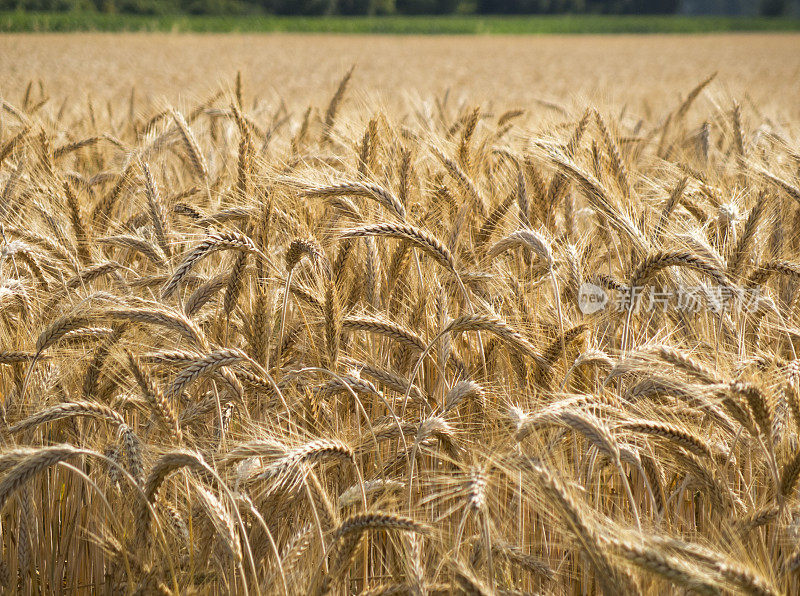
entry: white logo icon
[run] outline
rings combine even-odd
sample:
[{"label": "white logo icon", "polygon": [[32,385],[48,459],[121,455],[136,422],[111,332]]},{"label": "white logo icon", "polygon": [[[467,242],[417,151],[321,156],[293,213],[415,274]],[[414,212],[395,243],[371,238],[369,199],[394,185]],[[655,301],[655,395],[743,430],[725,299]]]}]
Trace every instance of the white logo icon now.
[{"label": "white logo icon", "polygon": [[608,302],[608,296],[604,289],[591,283],[585,282],[579,287],[578,301],[578,305],[581,312],[586,315],[592,314],[605,308]]}]

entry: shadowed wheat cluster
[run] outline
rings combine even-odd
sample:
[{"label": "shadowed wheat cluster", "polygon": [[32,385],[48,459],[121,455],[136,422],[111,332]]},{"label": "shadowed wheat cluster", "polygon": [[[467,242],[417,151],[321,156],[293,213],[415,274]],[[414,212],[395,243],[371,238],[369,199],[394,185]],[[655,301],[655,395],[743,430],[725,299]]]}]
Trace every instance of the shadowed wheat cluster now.
[{"label": "shadowed wheat cluster", "polygon": [[644,117],[557,105],[475,106],[443,97],[402,111],[345,106],[352,69],[329,100],[314,106],[269,105],[250,96],[241,80],[183,111],[141,100],[60,109],[36,83],[2,99],[0,147],[2,445],[0,456],[3,587],[25,592],[342,594],[701,593],[781,594],[798,592],[800,416],[797,312],[800,281],[800,156],[795,129],[760,112],[754,103],[706,101],[715,77],[701,81],[667,112]]}]

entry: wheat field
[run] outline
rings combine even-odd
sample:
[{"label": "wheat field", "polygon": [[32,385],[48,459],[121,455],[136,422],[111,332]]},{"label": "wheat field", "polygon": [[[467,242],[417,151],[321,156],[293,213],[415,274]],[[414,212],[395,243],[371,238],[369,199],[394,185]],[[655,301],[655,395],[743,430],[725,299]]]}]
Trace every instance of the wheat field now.
[{"label": "wheat field", "polygon": [[790,36],[547,38],[382,38],[81,35],[0,37],[0,438],[0,584],[20,593],[185,594],[795,594],[800,590],[800,299],[800,37]]}]

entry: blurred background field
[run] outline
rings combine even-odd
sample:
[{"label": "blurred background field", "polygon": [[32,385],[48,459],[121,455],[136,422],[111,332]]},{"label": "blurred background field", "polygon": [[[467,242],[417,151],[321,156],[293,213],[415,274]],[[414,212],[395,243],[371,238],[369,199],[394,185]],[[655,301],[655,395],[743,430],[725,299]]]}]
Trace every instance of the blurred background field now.
[{"label": "blurred background field", "polygon": [[404,109],[422,99],[440,98],[450,89],[451,100],[484,101],[527,108],[530,117],[554,117],[561,110],[587,104],[652,114],[673,104],[698,81],[717,71],[716,93],[718,102],[731,95],[755,103],[761,110],[796,122],[800,113],[800,105],[785,98],[800,96],[800,34],[724,34],[685,36],[551,36],[543,37],[483,36],[479,37],[307,35],[173,35],[165,34],[5,35],[0,38],[0,86],[21,88],[30,80],[44,80],[47,95],[80,107],[91,97],[93,101],[126,102],[134,85],[141,99],[186,105],[203,97],[222,82],[230,85],[231,73],[240,68],[265,102],[309,105],[321,90],[335,85],[342,71],[357,63],[360,83],[352,101],[354,109],[370,100],[389,109]]}]

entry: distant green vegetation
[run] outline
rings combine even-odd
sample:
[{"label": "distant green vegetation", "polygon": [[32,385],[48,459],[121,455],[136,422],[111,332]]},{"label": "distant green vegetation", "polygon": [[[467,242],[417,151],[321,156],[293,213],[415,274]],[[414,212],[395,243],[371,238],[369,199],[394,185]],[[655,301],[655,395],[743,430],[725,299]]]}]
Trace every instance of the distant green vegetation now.
[{"label": "distant green vegetation", "polygon": [[736,31],[800,31],[800,19],[781,19],[726,17],[642,16],[600,16],[578,15],[501,17],[453,16],[321,17],[237,16],[166,16],[124,15],[90,12],[40,13],[4,12],[0,14],[0,32],[134,31],[225,32],[286,32],[341,33],[432,34],[562,34],[667,33],[694,33]]}]

